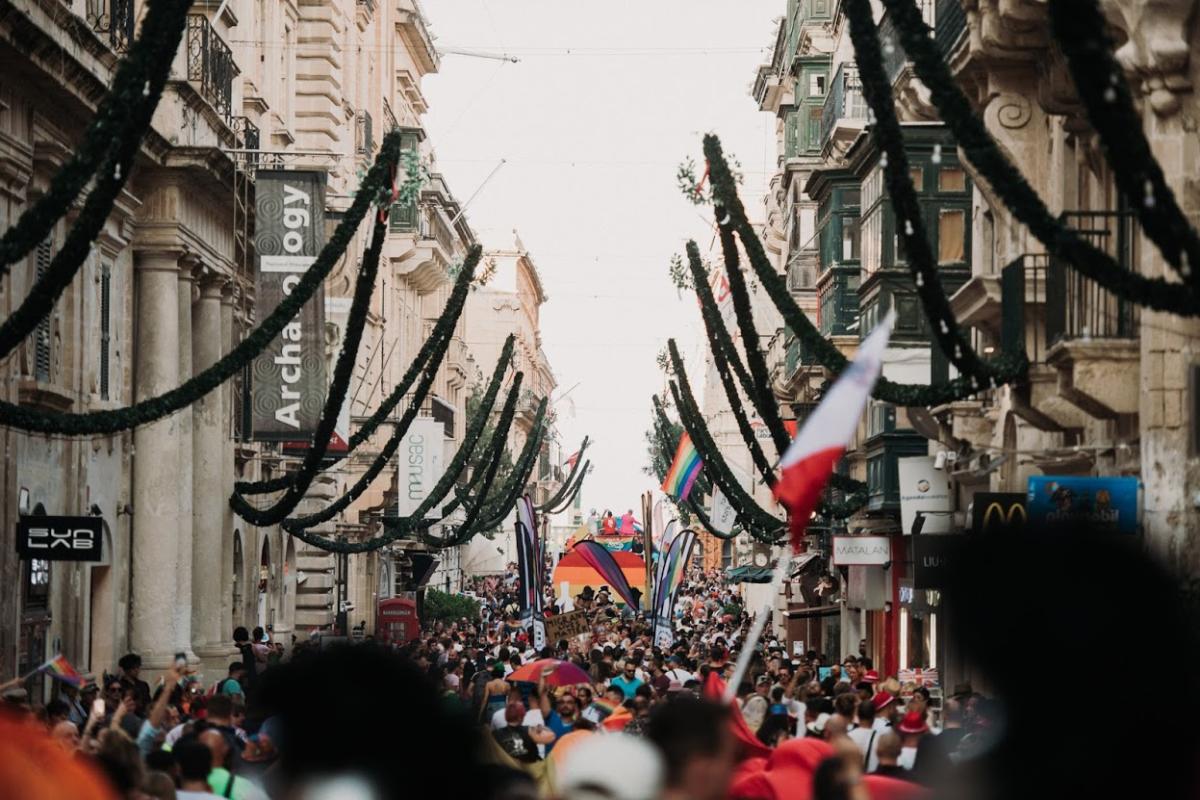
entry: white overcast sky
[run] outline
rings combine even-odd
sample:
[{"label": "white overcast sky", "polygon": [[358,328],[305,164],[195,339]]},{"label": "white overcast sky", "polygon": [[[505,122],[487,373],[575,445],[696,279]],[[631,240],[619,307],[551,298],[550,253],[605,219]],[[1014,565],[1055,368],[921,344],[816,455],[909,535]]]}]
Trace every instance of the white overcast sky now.
[{"label": "white overcast sky", "polygon": [[754,219],[761,216],[761,198],[774,150],[771,117],[759,111],[749,93],[757,66],[768,58],[777,18],[785,12],[784,0],[651,0],[593,3],[580,0],[426,0],[425,7],[438,47],[510,52],[521,60],[516,64],[458,55],[443,56],[440,73],[425,78],[424,89],[430,108],[425,123],[441,169],[457,197],[465,201],[503,157],[508,161],[470,206],[467,216],[485,246],[509,247],[515,228],[533,257],[549,297],[541,316],[543,342],[561,388],[575,404],[559,404],[564,447],[569,454],[586,433],[595,442],[588,452],[595,469],[583,488],[583,508],[637,509],[640,492],[656,487],[645,473],[644,434],[651,421],[651,395],[663,386],[655,357],[672,335],[680,343],[697,386],[702,385],[702,329],[694,298],[680,298],[668,276],[669,259],[694,237],[705,251],[713,241],[708,209],[691,206],[676,189],[675,169],[689,155],[702,165],[701,134],[715,131],[744,168],[743,198]]}]

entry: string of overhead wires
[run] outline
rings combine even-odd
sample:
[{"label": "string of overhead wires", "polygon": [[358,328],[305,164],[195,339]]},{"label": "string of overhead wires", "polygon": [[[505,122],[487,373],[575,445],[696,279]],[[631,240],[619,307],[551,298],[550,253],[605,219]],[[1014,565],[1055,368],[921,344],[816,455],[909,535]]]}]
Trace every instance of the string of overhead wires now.
[{"label": "string of overhead wires", "polygon": [[[519,56],[525,58],[548,57],[602,57],[625,56],[713,56],[759,54],[767,54],[771,48],[762,46],[746,47],[713,46],[661,47],[518,47],[501,49],[493,46],[478,48],[457,45],[453,46],[445,45],[446,50],[471,50],[479,55],[500,58],[511,56]],[[267,49],[309,50],[314,51],[328,47],[328,43],[290,43],[285,41],[250,38],[233,38],[229,43],[237,45],[250,45]],[[385,45],[368,45],[351,42],[344,45],[363,52],[390,52],[391,48]]]}]

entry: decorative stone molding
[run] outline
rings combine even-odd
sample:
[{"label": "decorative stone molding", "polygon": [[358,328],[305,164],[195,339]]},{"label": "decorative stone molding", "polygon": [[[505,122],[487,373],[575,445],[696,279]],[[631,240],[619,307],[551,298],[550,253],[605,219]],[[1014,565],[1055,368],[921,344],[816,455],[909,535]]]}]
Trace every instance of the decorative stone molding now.
[{"label": "decorative stone molding", "polygon": [[1026,126],[1032,118],[1033,111],[1031,102],[1026,96],[1013,92],[997,92],[991,99],[986,108],[986,123],[991,127],[997,126],[1012,130],[1020,129]]},{"label": "decorative stone molding", "polygon": [[1147,94],[1152,108],[1158,116],[1171,116],[1180,109],[1179,93],[1191,91],[1192,85],[1188,74],[1189,54],[1189,26],[1196,0],[1102,0],[1101,5],[1109,21],[1126,33],[1128,40],[1115,52],[1115,57],[1132,79],[1140,83],[1143,92]]}]

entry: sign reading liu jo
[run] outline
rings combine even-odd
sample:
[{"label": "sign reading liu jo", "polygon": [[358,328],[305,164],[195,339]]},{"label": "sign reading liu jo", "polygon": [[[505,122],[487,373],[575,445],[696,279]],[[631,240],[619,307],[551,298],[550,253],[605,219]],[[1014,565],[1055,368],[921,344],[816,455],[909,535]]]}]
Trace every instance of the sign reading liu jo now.
[{"label": "sign reading liu jo", "polygon": [[862,565],[882,565],[891,561],[891,544],[888,537],[878,536],[834,536],[833,541],[833,564],[837,566]]},{"label": "sign reading liu jo", "polygon": [[56,561],[102,561],[103,524],[101,518],[92,516],[84,517],[37,516],[19,519],[17,523],[17,553],[20,558]]},{"label": "sign reading liu jo", "polygon": [[[290,441],[309,439],[316,429],[327,393],[323,289],[319,288],[281,333],[253,362],[252,431],[255,440]],[[317,171],[258,170],[256,180],[256,225],[255,244],[258,266],[256,278],[257,306],[260,319],[271,313],[297,286],[323,245],[326,173]]]}]

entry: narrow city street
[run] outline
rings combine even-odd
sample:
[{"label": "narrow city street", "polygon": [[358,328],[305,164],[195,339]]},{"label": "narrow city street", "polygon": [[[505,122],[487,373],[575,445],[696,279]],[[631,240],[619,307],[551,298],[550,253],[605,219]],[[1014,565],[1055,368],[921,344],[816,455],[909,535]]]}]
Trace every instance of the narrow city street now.
[{"label": "narrow city street", "polygon": [[[1200,261],[1200,19],[1195,0],[665,0],[588,4],[541,0],[0,0],[0,800],[391,800],[925,800],[1200,796]],[[1121,680],[1148,671],[1169,681],[1157,685]]]}]

